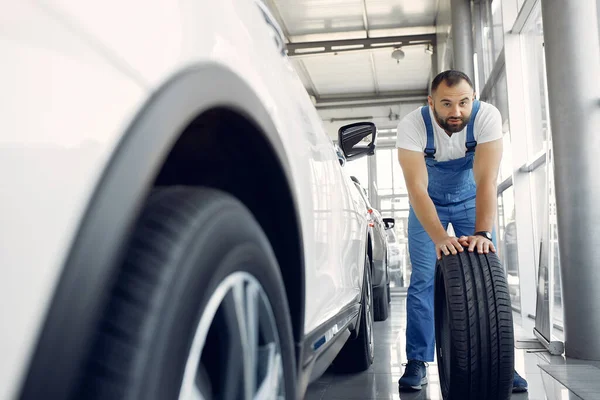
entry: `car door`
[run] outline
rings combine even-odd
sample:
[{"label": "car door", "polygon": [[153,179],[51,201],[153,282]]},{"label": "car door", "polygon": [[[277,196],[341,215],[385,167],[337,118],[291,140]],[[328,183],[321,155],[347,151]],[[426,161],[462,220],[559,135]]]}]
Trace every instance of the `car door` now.
[{"label": "car door", "polygon": [[[306,306],[305,331],[310,331],[339,314],[344,307],[355,302],[358,297],[360,284],[359,268],[364,260],[360,255],[360,247],[364,245],[364,232],[360,234],[361,226],[365,224],[357,213],[357,199],[350,193],[348,181],[340,166],[331,140],[325,131],[322,122],[299,77],[285,51],[280,51],[285,79],[280,80],[288,100],[280,105],[287,111],[290,131],[299,133],[291,139],[298,143],[294,156],[300,168],[300,180],[305,182],[310,188],[310,193],[300,193],[304,201],[309,203],[311,216],[304,220],[313,225],[304,239],[306,269],[305,273],[306,281],[305,290]],[[275,45],[283,47],[285,42],[280,28],[268,9],[261,1],[257,1],[274,38]]]}]

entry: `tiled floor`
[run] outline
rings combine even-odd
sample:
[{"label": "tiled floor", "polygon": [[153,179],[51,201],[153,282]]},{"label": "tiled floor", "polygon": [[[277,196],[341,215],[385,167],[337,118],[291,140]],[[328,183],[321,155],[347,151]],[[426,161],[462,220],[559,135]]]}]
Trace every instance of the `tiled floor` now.
[{"label": "tiled floor", "polygon": [[[336,374],[328,371],[308,388],[305,400],[349,400],[353,399],[368,400],[433,400],[442,399],[439,384],[439,379],[435,362],[429,365],[429,383],[419,392],[406,393],[397,391],[397,382],[405,368],[401,364],[406,362],[405,349],[405,328],[406,324],[405,295],[393,295],[392,300],[392,311],[387,321],[375,323],[375,362],[368,371],[353,375]],[[555,357],[544,351],[515,349],[515,368],[529,382],[529,392],[512,396],[513,400],[527,399],[532,400],[596,400],[600,399],[600,393],[594,392],[600,381],[600,363],[567,359],[563,357]],[[547,364],[568,366],[573,365],[578,366],[587,365],[586,374],[596,374],[597,378],[594,382],[579,382],[584,388],[573,388],[580,396],[576,395],[538,366]],[[533,321],[515,316],[515,336],[517,340],[532,339]],[[570,378],[577,380],[577,371],[571,371]],[[568,375],[568,371],[561,370],[553,375]]]}]

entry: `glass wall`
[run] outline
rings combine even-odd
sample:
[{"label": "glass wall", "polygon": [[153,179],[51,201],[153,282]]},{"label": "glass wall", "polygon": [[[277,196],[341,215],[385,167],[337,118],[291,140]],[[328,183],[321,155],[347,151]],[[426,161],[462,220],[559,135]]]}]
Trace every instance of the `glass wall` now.
[{"label": "glass wall", "polygon": [[549,125],[547,105],[546,78],[543,40],[543,27],[541,13],[539,6],[534,10],[524,31],[521,35],[523,66],[523,71],[527,88],[526,91],[529,115],[528,128],[528,146],[530,158],[533,158],[547,151]]},{"label": "glass wall", "polygon": [[[482,83],[482,88],[490,76],[494,65],[494,41],[493,36],[494,32],[491,5],[490,1],[485,1],[485,0],[480,3],[482,37],[481,36],[482,43],[482,47],[481,51],[483,63],[482,67],[484,80]],[[479,49],[475,50],[479,52]]]},{"label": "glass wall", "polygon": [[[557,211],[554,182],[554,176],[552,168],[549,168],[548,179],[548,188],[549,216],[548,220],[549,226],[549,242],[550,240],[549,253],[550,267],[553,274],[552,318],[556,327],[560,329],[563,327],[563,311],[562,302],[561,279],[560,268],[559,245],[557,221]],[[554,164],[550,156],[550,165]]]},{"label": "glass wall", "polygon": [[390,269],[391,275],[391,287],[400,288],[407,287],[410,279],[411,267],[408,251],[408,217],[409,205],[408,194],[403,174],[397,159],[397,150],[393,148],[379,148],[375,153],[376,171],[375,183],[378,189],[379,209],[383,217],[393,217],[395,221],[395,243],[389,247],[392,265]]},{"label": "glass wall", "polygon": [[[562,326],[562,306],[558,231],[556,225],[556,215],[561,211],[556,209],[551,157],[551,143],[552,137],[549,122],[542,15],[539,1],[534,4],[527,0],[482,0],[478,3],[481,16],[481,21],[474,21],[476,47],[474,51],[479,55],[477,69],[483,71],[482,100],[494,104],[503,116],[504,152],[498,179],[499,184],[497,226],[499,254],[506,269],[514,310],[533,310],[524,315],[535,318],[535,297],[527,294],[536,293],[540,254],[547,261],[552,272],[550,296],[551,305],[550,310],[555,326],[560,330]],[[531,257],[531,243],[527,249],[520,248],[517,232],[533,239],[534,257]],[[533,8],[526,21],[516,18],[524,4]],[[508,85],[507,71],[511,72],[512,82],[523,82],[518,85]],[[514,110],[517,103],[521,105],[515,115],[510,115],[509,110]],[[523,264],[519,263],[519,254],[529,261]],[[512,184],[518,176],[519,187]],[[509,107],[509,98],[516,102]],[[512,25],[503,27],[503,21]],[[518,220],[517,215],[527,220]]]},{"label": "glass wall", "polygon": [[551,287],[552,316],[555,326],[560,332],[563,322],[558,233],[556,221],[557,212],[554,189],[554,183],[551,156],[551,135],[546,84],[546,75],[542,16],[539,3],[534,9],[521,35],[523,73],[526,78],[525,93],[528,105],[527,121],[528,129],[528,164],[535,165],[530,175],[532,191],[532,212],[535,216],[534,236],[537,250],[536,255],[539,254],[539,243],[549,243],[542,247],[552,273]]},{"label": "glass wall", "polygon": [[493,32],[493,51],[492,56],[494,64],[497,60],[504,46],[503,24],[502,21],[502,0],[491,0],[491,9]]},{"label": "glass wall", "polygon": [[[498,253],[507,273],[507,277],[513,308],[520,311],[520,291],[519,268],[517,248],[517,235],[515,218],[514,191],[512,184],[513,167],[512,158],[512,149],[510,127],[506,73],[503,67],[497,67],[502,69],[496,80],[491,82],[491,90],[485,94],[482,100],[490,103],[497,107],[502,117],[503,127],[503,155],[498,176],[498,182],[500,189],[498,196],[497,228],[498,248]],[[500,63],[504,62],[500,58]]]},{"label": "glass wall", "polygon": [[520,299],[519,272],[518,253],[517,248],[518,244],[516,223],[515,216],[514,191],[513,187],[509,187],[498,196],[498,252],[506,271],[512,305],[515,310],[520,310]]},{"label": "glass wall", "polygon": [[383,148],[377,151],[375,156],[377,167],[377,176],[376,180],[378,189],[378,196],[382,199],[388,197],[388,200],[392,200],[390,196],[399,195],[407,195],[406,185],[404,179],[397,157],[397,150],[389,148],[387,149]]}]

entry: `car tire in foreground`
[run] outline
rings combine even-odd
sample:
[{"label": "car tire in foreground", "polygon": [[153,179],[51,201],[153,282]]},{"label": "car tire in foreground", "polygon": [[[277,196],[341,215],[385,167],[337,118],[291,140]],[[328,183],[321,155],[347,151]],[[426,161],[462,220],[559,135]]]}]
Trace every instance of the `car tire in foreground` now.
[{"label": "car tire in foreground", "polygon": [[435,329],[438,369],[443,398],[447,400],[508,400],[511,396],[514,366],[514,336],[511,304],[508,286],[504,270],[496,254],[478,254],[465,251],[456,255],[444,256],[437,262],[435,280]]},{"label": "car tire in foreground", "polygon": [[273,251],[264,233],[249,211],[237,199],[217,190],[188,187],[168,187],[152,191],[142,212],[129,244],[124,262],[96,337],[79,389],[78,398],[95,399],[257,399],[295,399],[296,374],[291,324],[283,282]]}]

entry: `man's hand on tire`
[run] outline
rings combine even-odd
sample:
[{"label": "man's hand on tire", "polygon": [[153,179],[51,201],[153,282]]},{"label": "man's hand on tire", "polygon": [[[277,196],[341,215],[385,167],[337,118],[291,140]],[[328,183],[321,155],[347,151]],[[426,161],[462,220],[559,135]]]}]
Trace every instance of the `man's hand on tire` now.
[{"label": "man's hand on tire", "polygon": [[488,254],[491,250],[494,254],[496,251],[495,247],[492,241],[482,236],[461,236],[458,240],[461,245],[468,248],[468,252],[472,252],[476,249],[479,254]]},{"label": "man's hand on tire", "polygon": [[454,256],[458,252],[463,252],[464,248],[460,243],[458,238],[449,236],[447,236],[439,240],[435,241],[437,260],[441,259],[442,254],[447,255],[453,254]]}]

